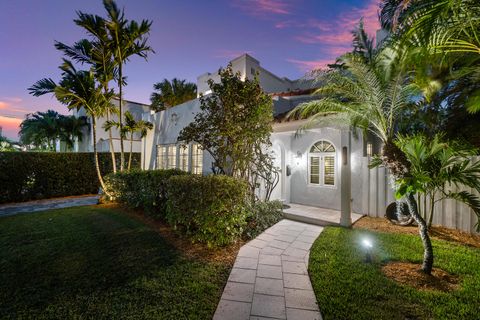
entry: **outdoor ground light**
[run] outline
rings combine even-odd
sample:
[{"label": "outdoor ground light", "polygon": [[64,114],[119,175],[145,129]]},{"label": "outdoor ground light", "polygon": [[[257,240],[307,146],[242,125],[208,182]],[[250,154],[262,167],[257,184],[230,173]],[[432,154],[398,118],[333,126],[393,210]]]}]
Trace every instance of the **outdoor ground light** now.
[{"label": "outdoor ground light", "polygon": [[362,240],[362,244],[365,250],[366,255],[365,260],[366,263],[371,263],[372,261],[372,250],[373,244],[371,240],[367,238],[366,238]]}]

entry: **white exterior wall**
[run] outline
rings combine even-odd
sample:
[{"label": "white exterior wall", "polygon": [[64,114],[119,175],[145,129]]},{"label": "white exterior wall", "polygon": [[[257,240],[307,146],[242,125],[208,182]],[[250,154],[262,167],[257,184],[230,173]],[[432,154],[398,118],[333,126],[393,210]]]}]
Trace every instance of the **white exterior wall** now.
[{"label": "white exterior wall", "polygon": [[[110,152],[109,134],[103,127],[107,120],[106,117],[101,117],[96,120],[96,127],[97,149],[98,152]],[[122,112],[128,111],[131,112],[137,121],[142,119],[144,113],[149,113],[149,106],[146,105],[124,100],[124,103]],[[93,132],[87,128],[84,128],[84,134],[81,142],[77,142],[74,149],[77,152],[93,152]],[[113,148],[116,152],[120,152],[120,137],[119,130],[115,128],[112,128],[112,134]],[[132,148],[133,152],[141,152],[141,141],[139,133],[135,133]],[[124,152],[130,152],[130,139],[129,134],[124,141]],[[73,114],[78,117],[81,116],[86,116],[85,111],[82,107],[78,112],[74,110]],[[111,115],[111,120],[118,121],[118,115]],[[118,100],[113,100],[114,104],[118,106]],[[91,123],[90,117],[87,122]]]}]

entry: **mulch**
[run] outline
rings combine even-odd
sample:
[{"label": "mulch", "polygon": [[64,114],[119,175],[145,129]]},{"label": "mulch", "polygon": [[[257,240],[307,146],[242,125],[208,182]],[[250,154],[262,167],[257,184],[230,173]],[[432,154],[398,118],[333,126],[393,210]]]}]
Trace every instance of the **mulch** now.
[{"label": "mulch", "polygon": [[399,283],[413,287],[419,290],[430,291],[437,291],[448,292],[453,291],[459,288],[459,277],[452,275],[441,269],[437,268],[433,268],[431,275],[428,275],[421,271],[421,265],[413,263],[394,261],[383,266],[382,271],[387,277],[394,280]]},{"label": "mulch", "polygon": [[[353,226],[353,228],[364,229],[381,232],[394,233],[418,235],[419,231],[417,226],[400,226],[391,224],[386,218],[377,218],[365,216],[357,221]],[[429,232],[431,238],[449,241],[476,248],[480,248],[480,234],[472,234],[458,230],[446,228],[441,226],[432,226]]]}]

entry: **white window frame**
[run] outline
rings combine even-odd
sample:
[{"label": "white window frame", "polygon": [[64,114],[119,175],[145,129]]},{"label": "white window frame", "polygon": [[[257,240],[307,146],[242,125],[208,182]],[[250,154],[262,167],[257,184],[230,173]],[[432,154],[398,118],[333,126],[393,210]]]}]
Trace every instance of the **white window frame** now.
[{"label": "white window frame", "polygon": [[[161,145],[157,145],[157,163],[156,165],[157,169],[174,169],[178,167],[177,162],[178,161],[177,150],[178,149],[176,144],[159,144]],[[159,154],[159,149],[161,148],[165,148],[164,151],[165,151],[160,157]],[[174,164],[172,166],[171,159],[173,159]],[[173,148],[173,158],[171,153]]]},{"label": "white window frame", "polygon": [[[193,143],[189,146],[191,147],[190,152],[191,161],[190,162],[190,169],[189,171],[193,174],[197,174],[202,175],[203,173],[203,159],[204,151],[205,150],[201,149],[200,144],[196,143]],[[195,148],[197,151],[197,153],[194,153]]]},{"label": "white window frame", "polygon": [[[327,140],[322,140],[316,141],[316,142],[310,146],[308,150],[307,167],[308,167],[307,174],[308,174],[307,179],[309,185],[311,186],[329,188],[337,188],[337,155],[336,148],[333,143]],[[334,174],[333,184],[325,184],[325,157],[332,156],[334,161],[333,165],[334,171],[333,176]],[[311,157],[319,157],[319,183],[311,183]],[[325,142],[330,144],[335,150],[330,152],[310,152],[313,146],[320,142]]]},{"label": "white window frame", "polygon": [[[190,156],[190,146],[187,144],[179,144],[178,149],[178,169],[183,170],[181,171],[189,172],[190,168],[191,161]],[[183,160],[186,160],[186,167],[183,166]]]}]

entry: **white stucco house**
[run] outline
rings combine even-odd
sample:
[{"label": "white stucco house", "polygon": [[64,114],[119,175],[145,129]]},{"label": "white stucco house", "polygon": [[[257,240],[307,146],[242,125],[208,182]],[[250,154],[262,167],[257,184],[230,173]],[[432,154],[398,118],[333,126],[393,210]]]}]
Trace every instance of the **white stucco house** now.
[{"label": "white stucco house", "polygon": [[[315,82],[302,79],[294,80],[279,77],[262,67],[259,62],[247,53],[231,61],[233,72],[240,72],[242,78],[253,78],[257,72],[260,84],[265,92],[272,96],[274,103],[274,123],[271,138],[276,164],[280,169],[280,180],[272,195],[272,199],[279,199],[286,203],[300,204],[338,210],[343,209],[360,213],[369,212],[369,188],[365,186],[365,171],[368,175],[368,154],[376,149],[375,143],[365,138],[359,133],[356,139],[350,129],[332,121],[311,129],[298,137],[295,133],[304,121],[287,121],[283,120],[285,114],[299,104],[313,98],[310,94],[315,86]],[[153,123],[154,127],[142,141],[142,165],[144,169],[178,168],[195,173],[207,174],[212,171],[212,157],[195,144],[191,144],[186,148],[181,147],[177,139],[181,130],[193,120],[196,113],[200,111],[200,98],[193,100],[154,114],[144,114],[144,119]],[[207,79],[219,80],[218,74],[206,73],[197,78],[198,94],[210,94]]]},{"label": "white stucco house", "polygon": [[[110,152],[110,140],[109,133],[105,131],[104,126],[107,119],[106,117],[102,117],[96,120],[96,136],[97,140],[96,143],[98,152]],[[90,118],[88,118],[89,125],[83,129],[83,134],[82,141],[76,141],[74,148],[74,152],[93,152],[93,132],[91,129],[92,123]],[[150,109],[148,105],[126,100],[123,100],[123,108],[122,112],[129,111],[137,121],[141,119],[145,113],[149,113]],[[116,152],[120,152],[120,137],[119,130],[115,128],[111,128],[112,136],[113,148]],[[133,146],[132,150],[137,153],[142,151],[141,150],[142,143],[141,142],[140,136],[137,132],[134,136]],[[85,111],[82,107],[79,111],[73,111],[73,115],[77,117],[86,116]],[[130,152],[130,143],[129,139],[124,139],[124,148],[125,152]],[[118,121],[118,115],[112,115],[110,120]],[[119,99],[114,99],[113,101],[115,105],[119,105]]]}]

